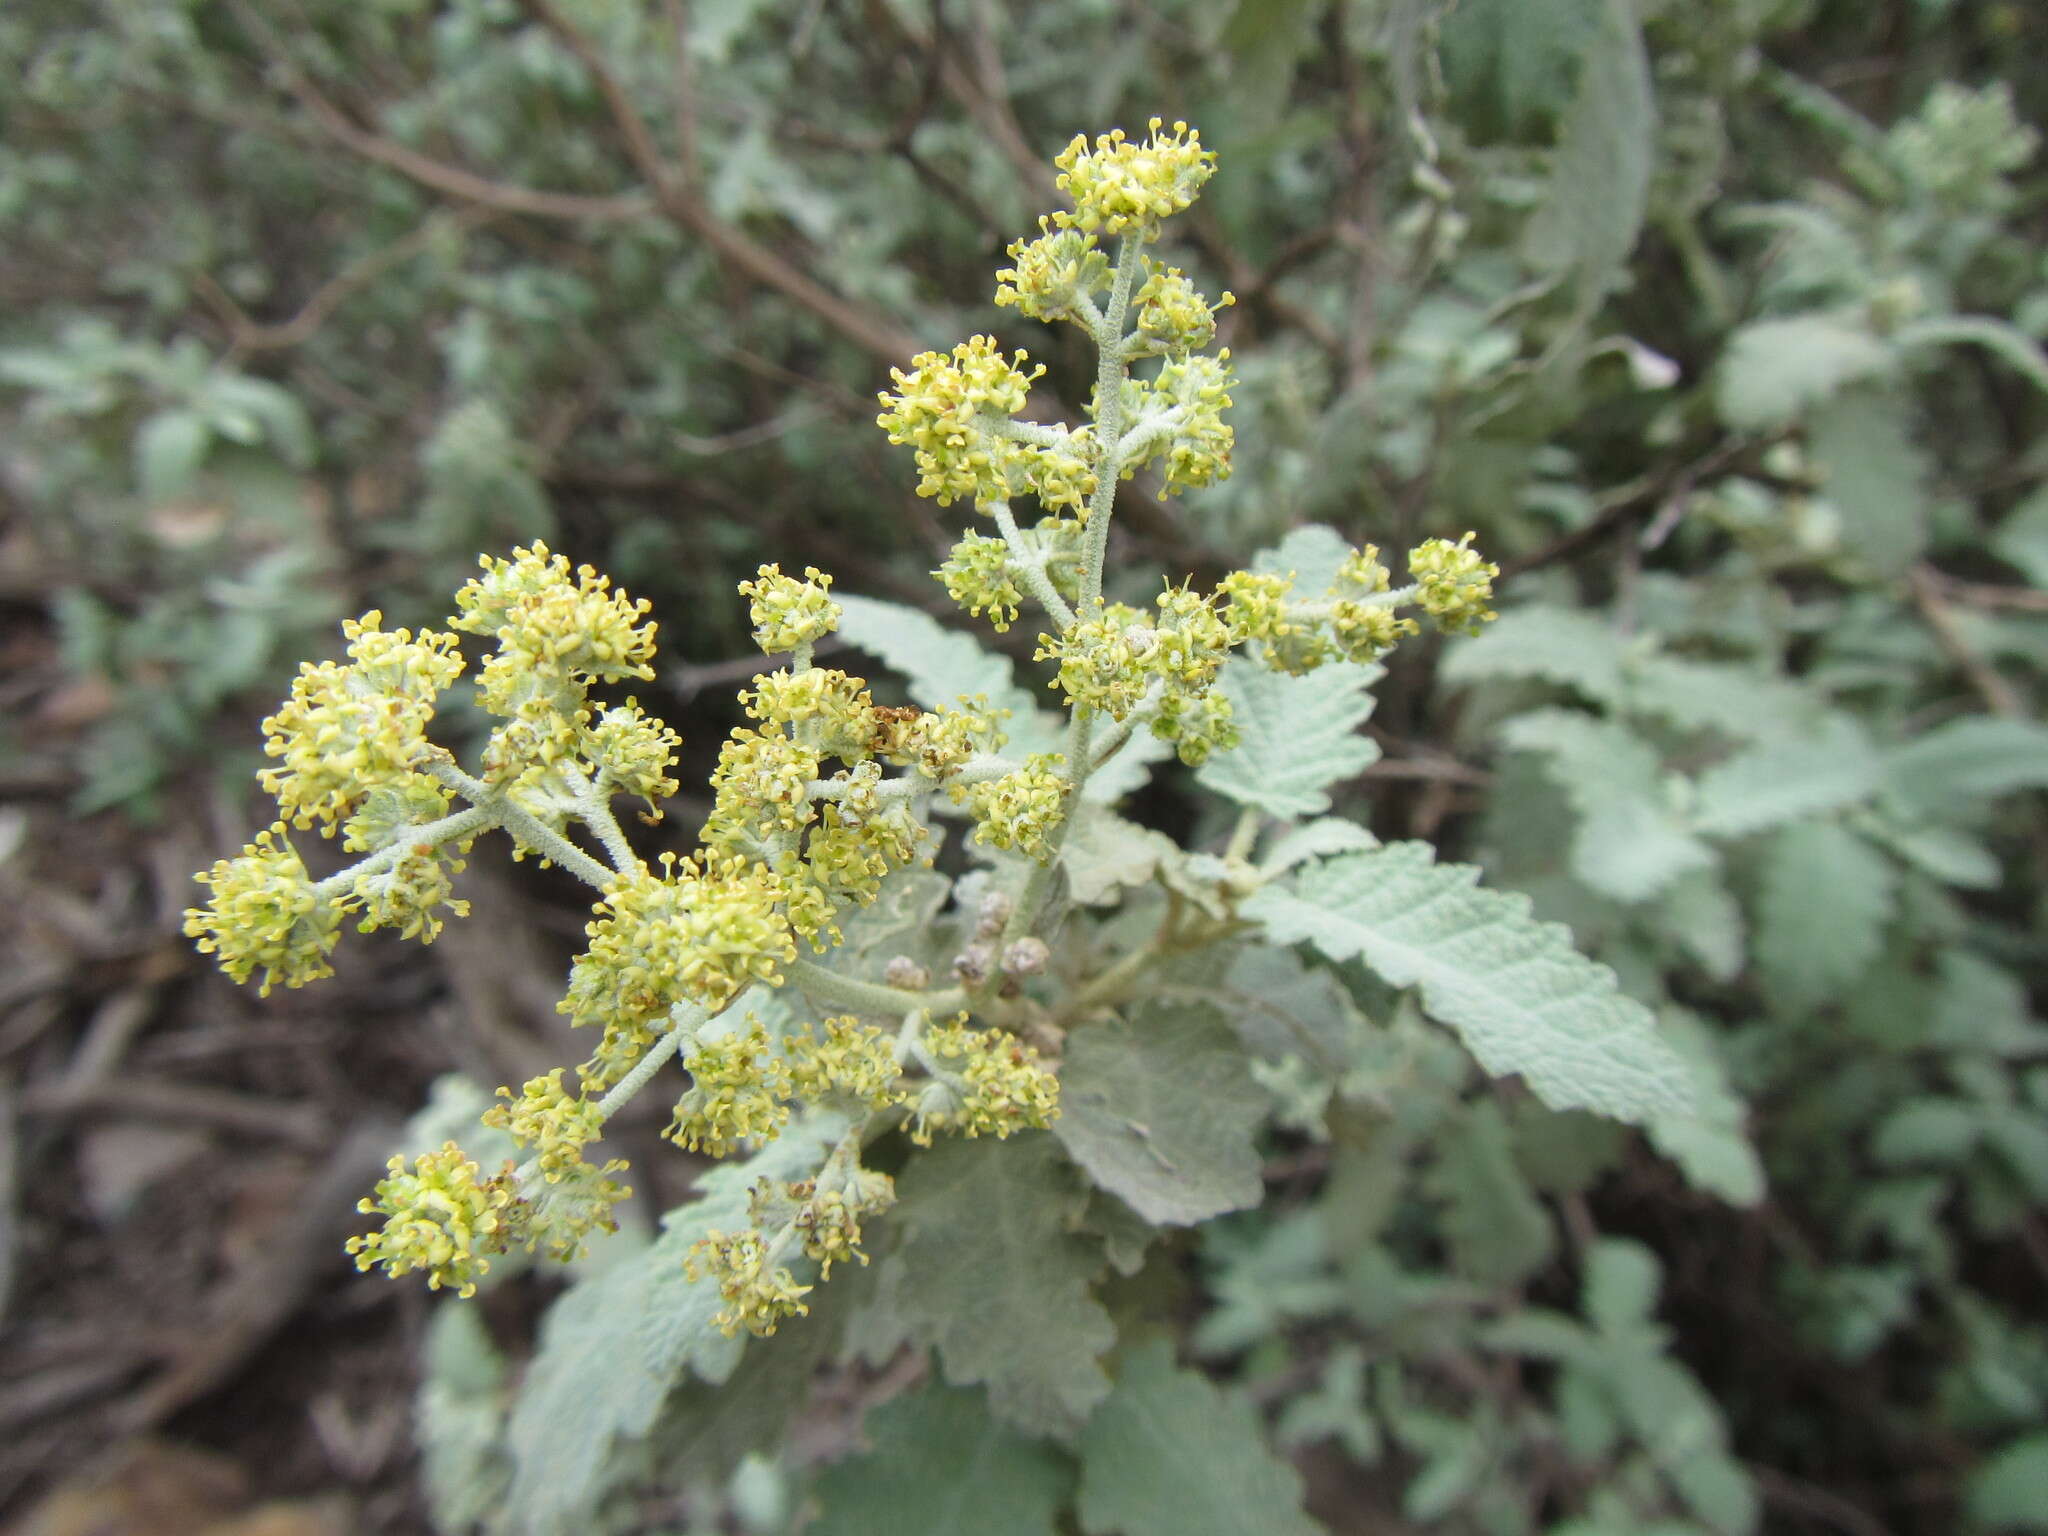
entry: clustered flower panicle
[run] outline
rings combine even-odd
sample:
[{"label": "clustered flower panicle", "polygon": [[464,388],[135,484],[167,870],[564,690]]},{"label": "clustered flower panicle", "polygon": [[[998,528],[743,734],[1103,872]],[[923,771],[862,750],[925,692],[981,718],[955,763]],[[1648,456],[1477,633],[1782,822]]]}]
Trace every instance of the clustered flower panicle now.
[{"label": "clustered flower panicle", "polygon": [[[687,1274],[718,1289],[720,1328],[762,1334],[807,1311],[808,1276],[865,1256],[862,1224],[894,1203],[889,1176],[860,1166],[861,1146],[898,1124],[923,1146],[940,1133],[1001,1137],[1050,1124],[1060,1110],[1056,1071],[1009,1030],[969,1025],[1047,973],[1041,889],[988,893],[941,1004],[927,965],[905,954],[889,962],[883,986],[839,978],[854,998],[899,1008],[895,1031],[846,1013],[791,1027],[726,1013],[750,987],[826,979],[797,953],[839,943],[840,923],[933,849],[928,807],[942,797],[971,816],[976,841],[1046,867],[1057,856],[1074,798],[1095,768],[1142,725],[1195,765],[1239,739],[1221,669],[1234,650],[1285,673],[1376,658],[1418,625],[1399,611],[1413,605],[1447,631],[1486,622],[1496,570],[1461,540],[1429,539],[1409,555],[1410,585],[1399,589],[1373,545],[1354,550],[1318,592],[1293,573],[1234,571],[1209,591],[1167,583],[1148,608],[1104,601],[1100,564],[1117,482],[1149,472],[1165,496],[1215,483],[1232,469],[1230,352],[1211,349],[1230,293],[1211,301],[1186,274],[1143,250],[1199,193],[1215,161],[1186,124],[1151,121],[1147,138],[1077,138],[1057,160],[1066,207],[1009,247],[995,302],[1028,318],[1080,325],[1103,352],[1103,383],[1078,428],[1020,419],[1044,368],[980,335],[896,369],[878,423],[914,455],[921,495],[990,513],[1000,537],[969,531],[934,574],[957,603],[1003,631],[1033,602],[1048,610],[1037,653],[1076,720],[1067,752],[1004,758],[1006,712],[973,695],[937,709],[877,704],[863,679],[811,662],[843,615],[824,572],[763,565],[741,588],[761,651],[791,659],[739,694],[747,717],[721,744],[696,850],[643,864],[608,809],[621,794],[660,808],[676,791],[677,734],[630,698],[613,703],[592,692],[655,676],[649,607],[538,542],[493,560],[457,593],[450,628],[492,643],[476,674],[479,703],[498,718],[474,780],[427,738],[436,699],[464,670],[456,633],[385,631],[375,611],[344,626],[348,660],[307,665],[264,731],[279,822],[199,878],[211,900],[186,914],[186,931],[236,980],[295,987],[325,974],[344,918],[430,942],[461,903],[452,882],[480,830],[503,827],[515,849],[571,867],[599,890],[560,1010],[601,1035],[572,1088],[560,1067],[510,1090],[482,1118],[520,1143],[526,1160],[489,1176],[454,1143],[391,1164],[362,1210],[384,1221],[347,1245],[357,1262],[472,1294],[493,1256],[516,1246],[570,1258],[611,1221],[626,1163],[589,1159],[609,1114],[673,1055],[688,1079],[665,1135],[688,1151],[724,1158],[776,1139],[800,1109],[848,1127],[812,1177],[757,1181],[742,1230],[709,1232],[688,1251]],[[359,864],[315,882],[287,835],[286,824],[342,837]],[[608,868],[568,838],[577,823],[597,834]],[[1030,496],[1041,515],[1023,528],[1011,506]]]}]

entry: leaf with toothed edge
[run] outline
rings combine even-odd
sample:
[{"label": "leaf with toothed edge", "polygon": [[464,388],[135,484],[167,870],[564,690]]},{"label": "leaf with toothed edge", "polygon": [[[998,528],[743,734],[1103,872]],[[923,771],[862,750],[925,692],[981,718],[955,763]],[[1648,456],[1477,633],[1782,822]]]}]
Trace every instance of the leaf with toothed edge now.
[{"label": "leaf with toothed edge", "polygon": [[1408,842],[1321,862],[1286,882],[1271,884],[1246,903],[1243,914],[1263,923],[1275,943],[1309,942],[1338,962],[1358,957],[1393,985],[1419,987],[1426,1011],[1455,1030],[1484,1068],[1498,1075],[1519,1074],[1552,1109],[1583,1108],[1631,1122],[1691,1108],[1693,1078],[1682,1058],[1658,1037],[1650,1011],[1619,991],[1614,972],[1581,956],[1564,927],[1535,920],[1526,897],[1481,888],[1474,867],[1438,864],[1429,845]]}]

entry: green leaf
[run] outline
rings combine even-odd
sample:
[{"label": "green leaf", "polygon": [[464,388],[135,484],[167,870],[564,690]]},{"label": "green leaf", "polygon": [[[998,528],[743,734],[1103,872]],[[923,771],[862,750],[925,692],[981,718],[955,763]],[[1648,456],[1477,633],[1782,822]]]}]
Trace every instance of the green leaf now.
[{"label": "green leaf", "polygon": [[1326,592],[1335,585],[1340,568],[1352,551],[1348,541],[1328,525],[1315,523],[1292,529],[1279,544],[1258,552],[1250,568],[1261,574],[1293,575],[1296,598],[1311,598]]},{"label": "green leaf", "polygon": [[1218,1389],[1199,1373],[1176,1368],[1169,1344],[1155,1339],[1124,1356],[1114,1392],[1095,1412],[1083,1437],[1079,1512],[1082,1529],[1093,1536],[1319,1536],[1323,1529],[1301,1512],[1302,1483],[1291,1467],[1267,1450],[1258,1414],[1244,1398]]},{"label": "green leaf", "polygon": [[1602,0],[1595,27],[1586,46],[1572,103],[1565,116],[1544,195],[1525,231],[1524,253],[1539,270],[1570,275],[1582,313],[1589,313],[1615,284],[1642,228],[1657,145],[1657,122],[1649,64],[1632,0]]},{"label": "green leaf", "polygon": [[1824,495],[1842,516],[1846,545],[1883,576],[1900,577],[1919,557],[1927,543],[1929,459],[1913,440],[1914,416],[1906,397],[1897,391],[1855,387],[1842,392],[1813,412],[1809,427],[1809,447],[1815,465],[1825,471]]},{"label": "green leaf", "polygon": [[1484,1068],[1497,1075],[1520,1073],[1551,1108],[1586,1108],[1628,1121],[1691,1108],[1691,1078],[1681,1057],[1657,1037],[1649,1010],[1619,992],[1612,972],[1577,953],[1563,927],[1534,920],[1527,897],[1482,889],[1471,866],[1437,866],[1430,846],[1410,842],[1321,862],[1287,882],[1268,886],[1245,905],[1245,914],[1263,923],[1276,943],[1310,942],[1335,961],[1358,957],[1395,986],[1419,986],[1428,1011],[1455,1029]]},{"label": "green leaf", "polygon": [[1445,1204],[1441,1226],[1451,1251],[1451,1270],[1457,1277],[1496,1291],[1515,1285],[1546,1263],[1554,1248],[1554,1235],[1549,1217],[1514,1160],[1507,1123],[1497,1103],[1484,1099],[1474,1102],[1459,1119],[1444,1128],[1428,1183],[1431,1193]]},{"label": "green leaf", "polygon": [[871,1451],[836,1463],[817,1482],[814,1492],[823,1514],[805,1530],[813,1536],[993,1536],[1052,1536],[1074,1475],[1064,1456],[990,1418],[982,1394],[932,1385],[870,1411],[863,1426]]},{"label": "green leaf", "polygon": [[1232,704],[1241,739],[1237,748],[1212,755],[1197,772],[1197,781],[1205,788],[1282,820],[1319,815],[1331,809],[1328,786],[1356,776],[1380,756],[1378,746],[1358,732],[1375,707],[1366,690],[1384,673],[1382,668],[1336,661],[1300,678],[1270,671],[1245,658],[1233,657],[1223,667],[1218,685]]},{"label": "green leaf", "polygon": [[260,425],[265,439],[287,465],[301,470],[311,467],[316,453],[313,428],[302,406],[288,391],[268,380],[233,374],[217,376],[210,381],[202,396],[206,407],[222,414],[239,414],[254,418]]},{"label": "green leaf", "polygon": [[1694,826],[1710,836],[1737,838],[1861,802],[1875,793],[1880,784],[1880,760],[1861,730],[1844,717],[1828,717],[1816,732],[1804,738],[1772,741],[1744,751],[1702,774],[1698,781]]},{"label": "green leaf", "polygon": [[1772,995],[1794,1010],[1808,1010],[1830,998],[1861,976],[1878,954],[1895,905],[1896,874],[1890,859],[1833,820],[1797,822],[1775,833],[1764,851],[1760,872],[1754,952],[1758,971]]},{"label": "green leaf", "polygon": [[1371,832],[1357,823],[1340,817],[1325,817],[1306,822],[1285,831],[1275,839],[1260,862],[1261,870],[1277,876],[1311,859],[1343,852],[1367,850],[1380,846],[1379,841]]},{"label": "green leaf", "polygon": [[613,1442],[648,1434],[675,1385],[690,1371],[714,1385],[731,1378],[747,1341],[726,1338],[711,1321],[721,1305],[712,1276],[692,1282],[683,1271],[683,1255],[699,1236],[716,1226],[730,1231],[747,1223],[746,1189],[760,1177],[796,1178],[818,1166],[845,1123],[836,1117],[819,1117],[792,1126],[753,1158],[721,1164],[698,1179],[700,1197],[669,1214],[660,1239],[571,1287],[551,1306],[509,1420],[506,1443],[515,1467],[509,1499],[530,1531],[549,1532],[584,1521],[603,1492]]},{"label": "green leaf", "polygon": [[1803,732],[1823,705],[1804,688],[1754,667],[1724,662],[1708,662],[1667,655],[1653,655],[1629,661],[1626,713],[1661,720],[1686,731],[1712,731],[1739,742]]},{"label": "green leaf", "polygon": [[1249,1062],[1221,1013],[1212,1007],[1156,1001],[1139,1004],[1127,1019],[1085,1026],[1069,1036],[1061,1078],[1061,1112],[1052,1129],[1069,1153],[1098,1186],[1116,1195],[1148,1221],[1164,1225],[1191,1225],[1224,1212],[1256,1205],[1261,1197],[1260,1158],[1253,1138],[1263,1113],[1255,1095],[1244,1092]]},{"label": "green leaf", "polygon": [[1577,691],[1593,701],[1613,703],[1623,695],[1622,646],[1612,627],[1598,616],[1577,610],[1536,605],[1508,610],[1475,637],[1454,642],[1446,655],[1442,675],[1447,683],[1466,684],[1497,678],[1527,678],[1551,682]]},{"label": "green leaf", "polygon": [[992,1411],[1008,1423],[1042,1434],[1076,1430],[1110,1388],[1097,1358],[1115,1339],[1115,1327],[1089,1290],[1101,1263],[1098,1247],[1070,1231],[1083,1202],[1071,1169],[1051,1135],[1026,1133],[1010,1142],[951,1139],[914,1158],[898,1179],[899,1249],[890,1261],[900,1312],[919,1341],[937,1346],[947,1381],[957,1385],[987,1383]]},{"label": "green leaf", "polygon": [[1646,1135],[1659,1152],[1678,1164],[1692,1186],[1741,1207],[1759,1204],[1767,1186],[1762,1160],[1747,1132],[1747,1106],[1732,1090],[1715,1036],[1703,1022],[1681,1009],[1671,1008],[1660,1014],[1660,1033],[1685,1059],[1693,1075],[1696,1111],[1689,1115],[1655,1115],[1645,1123]]},{"label": "green leaf", "polygon": [[1877,1127],[1871,1144],[1872,1156],[1887,1169],[1926,1164],[1951,1166],[1962,1161],[1983,1138],[1990,1118],[1983,1106],[1952,1098],[1929,1097],[1910,1100],[1886,1115]]},{"label": "green leaf", "polygon": [[1730,982],[1742,973],[1747,957],[1747,934],[1742,909],[1716,871],[1702,870],[1675,881],[1659,898],[1657,925],[1700,965],[1707,975],[1718,982]]},{"label": "green leaf", "polygon": [[1887,372],[1895,362],[1891,349],[1856,318],[1814,314],[1754,321],[1734,333],[1722,358],[1716,382],[1716,403],[1724,424],[1737,431],[1770,432],[1786,428],[1847,385]]},{"label": "green leaf", "polygon": [[1965,1501],[1972,1517],[1989,1528],[2048,1533],[2048,1501],[2041,1496],[2048,1487],[2048,1432],[2037,1432],[2011,1442],[1971,1472],[1965,1488]]},{"label": "green leaf", "polygon": [[1664,790],[1662,762],[1653,748],[1622,726],[1573,711],[1543,710],[1514,718],[1503,730],[1503,738],[1515,748],[1544,753],[1551,778],[1569,797],[1580,818],[1571,847],[1572,872],[1594,890],[1629,904],[1649,900],[1685,875],[1711,866],[1714,852],[1689,831]]},{"label": "green leaf", "polygon": [[2048,486],[2044,486],[2029,496],[2007,516],[1991,540],[1991,548],[2000,558],[2021,571],[2034,586],[2048,589]]},{"label": "green leaf", "polygon": [[607,1489],[610,1451],[616,1439],[644,1433],[654,1422],[674,1382],[646,1369],[633,1336],[647,1309],[647,1292],[654,1270],[644,1263],[627,1260],[574,1285],[552,1304],[542,1325],[539,1346],[529,1364],[507,1429],[506,1444],[514,1465],[508,1505],[518,1512],[518,1529],[543,1536],[584,1523]]},{"label": "green leaf", "polygon": [[484,1328],[477,1304],[456,1300],[437,1306],[428,1324],[423,1378],[415,1404],[414,1431],[421,1455],[421,1481],[436,1530],[455,1536],[474,1530],[503,1505],[508,1472],[498,1443],[504,1421],[503,1384],[505,1366]]},{"label": "green leaf", "polygon": [[1163,862],[1176,862],[1181,854],[1178,845],[1164,835],[1124,819],[1100,807],[1083,805],[1076,811],[1061,853],[1061,862],[1073,900],[1088,906],[1119,903],[1124,889],[1148,885]]},{"label": "green leaf", "polygon": [[1972,714],[1945,724],[1886,754],[1883,773],[1891,789],[1922,815],[1942,820],[1968,801],[1993,798],[2018,790],[2048,787],[2048,728],[2030,721]]},{"label": "green leaf", "polygon": [[151,416],[136,433],[133,446],[136,481],[140,495],[148,503],[159,504],[176,499],[190,488],[207,454],[213,433],[201,414],[187,409],[170,409]]},{"label": "green leaf", "polygon": [[1249,943],[1232,958],[1223,986],[1213,994],[1247,1048],[1271,1062],[1297,1055],[1313,1063],[1326,1078],[1337,1079],[1356,1062],[1365,1029],[1363,1017],[1343,985],[1328,968],[1306,964],[1292,948]]},{"label": "green leaf", "polygon": [[1443,66],[1457,101],[1506,138],[1528,138],[1543,129],[1564,109],[1579,60],[1602,20],[1602,0],[1461,0],[1440,25]]}]

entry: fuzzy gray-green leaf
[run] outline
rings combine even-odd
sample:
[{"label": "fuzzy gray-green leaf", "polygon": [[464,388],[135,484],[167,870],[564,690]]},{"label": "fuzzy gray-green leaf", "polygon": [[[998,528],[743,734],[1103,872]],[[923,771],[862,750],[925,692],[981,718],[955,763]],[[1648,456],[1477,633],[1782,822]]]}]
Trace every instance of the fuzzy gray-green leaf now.
[{"label": "fuzzy gray-green leaf", "polygon": [[823,1513],[807,1530],[811,1536],[1017,1536],[1051,1536],[1074,1475],[1070,1464],[1057,1452],[990,1418],[982,1394],[930,1384],[920,1391],[885,1404],[867,1414],[864,1429],[871,1450],[833,1465],[817,1482],[814,1493]]},{"label": "fuzzy gray-green leaf", "polygon": [[1221,1013],[1209,1006],[1150,1001],[1133,1009],[1129,1018],[1078,1029],[1069,1039],[1062,1073],[1061,1112],[1053,1131],[1089,1177],[1153,1224],[1189,1225],[1257,1203],[1262,1193],[1259,1156],[1253,1137],[1263,1113],[1256,1096],[1244,1091],[1249,1062]]},{"label": "fuzzy gray-green leaf", "polygon": [[1224,665],[1218,685],[1232,705],[1241,743],[1231,751],[1215,753],[1198,771],[1197,779],[1205,788],[1280,819],[1317,816],[1331,808],[1328,786],[1356,776],[1380,756],[1378,745],[1359,733],[1375,704],[1365,690],[1382,674],[1381,669],[1336,661],[1300,678],[1270,671],[1245,658],[1234,657]]},{"label": "fuzzy gray-green leaf", "polygon": [[1168,1344],[1155,1340],[1125,1355],[1114,1391],[1095,1413],[1082,1440],[1080,1526],[1093,1536],[1321,1536],[1322,1528],[1302,1512],[1300,1477],[1267,1448],[1258,1414],[1246,1399],[1216,1387],[1199,1373],[1176,1368]]},{"label": "fuzzy gray-green leaf", "polygon": [[1586,1108],[1628,1121],[1691,1108],[1691,1076],[1681,1058],[1657,1036],[1650,1011],[1620,992],[1612,972],[1577,953],[1565,928],[1533,919],[1526,897],[1483,889],[1470,866],[1436,865],[1431,847],[1410,842],[1321,862],[1290,881],[1266,887],[1244,907],[1277,943],[1309,942],[1337,961],[1359,958],[1396,986],[1418,986],[1428,1012],[1455,1029],[1481,1064],[1495,1074],[1521,1073],[1542,1100],[1554,1108]]},{"label": "fuzzy gray-green leaf", "polygon": [[1072,1432],[1110,1389],[1098,1358],[1115,1339],[1112,1321],[1089,1291],[1102,1262],[1098,1245],[1071,1232],[1069,1215],[1078,1215],[1083,1199],[1079,1183],[1051,1135],[1029,1131],[1010,1140],[949,1140],[916,1157],[898,1179],[896,1220],[903,1234],[891,1264],[899,1310],[919,1340],[937,1347],[947,1380],[956,1385],[987,1384],[992,1411],[1008,1423],[1039,1433]]}]

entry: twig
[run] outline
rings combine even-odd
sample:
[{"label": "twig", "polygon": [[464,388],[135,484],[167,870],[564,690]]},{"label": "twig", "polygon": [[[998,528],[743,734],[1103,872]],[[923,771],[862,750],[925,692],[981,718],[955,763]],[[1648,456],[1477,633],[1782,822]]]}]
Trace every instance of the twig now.
[{"label": "twig", "polygon": [[450,196],[505,212],[568,220],[618,221],[644,218],[656,209],[652,200],[643,194],[589,195],[545,191],[492,180],[424,154],[382,134],[359,126],[326,97],[292,59],[278,37],[245,0],[231,0],[233,10],[292,96],[326,134],[356,154]]},{"label": "twig", "polygon": [[1908,583],[1914,604],[1943,654],[1967,678],[1992,714],[2017,718],[2026,715],[2026,705],[2012,685],[1971,647],[1956,623],[1954,613],[1942,590],[1941,574],[1921,563],[1908,572]]},{"label": "twig", "polygon": [[1777,1470],[1751,1463],[1747,1468],[1767,1500],[1821,1521],[1852,1536],[1891,1536],[1889,1528],[1855,1504],[1829,1490]]},{"label": "twig", "polygon": [[331,1144],[330,1126],[312,1105],[260,1099],[222,1089],[159,1079],[129,1077],[108,1079],[72,1086],[63,1084],[31,1088],[22,1095],[22,1110],[35,1115],[70,1115],[84,1111],[130,1115],[161,1120],[202,1122],[240,1133],[276,1138],[309,1149],[324,1149]]},{"label": "twig", "polygon": [[691,176],[664,159],[647,125],[616,74],[594,45],[547,0],[518,0],[522,8],[576,58],[595,83],[634,166],[653,193],[655,204],[679,227],[699,237],[723,259],[764,287],[771,288],[822,318],[836,330],[885,362],[903,361],[919,349],[914,338],[883,320],[871,317],[735,227],[715,216]]},{"label": "twig", "polygon": [[1766,445],[1747,440],[1732,440],[1719,445],[1691,463],[1642,476],[1611,489],[1600,498],[1601,509],[1591,520],[1538,550],[1502,562],[1501,580],[1505,581],[1568,558],[1602,540],[1650,508],[1682,508],[1695,483],[1718,476],[1752,452]]},{"label": "twig", "polygon": [[457,229],[475,229],[502,215],[498,209],[468,208],[449,216],[436,213],[400,240],[357,259],[315,291],[289,320],[269,324],[252,319],[208,273],[194,274],[195,289],[227,328],[232,355],[294,347],[309,339],[341,304],[392,268],[421,253],[451,222]]}]

